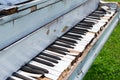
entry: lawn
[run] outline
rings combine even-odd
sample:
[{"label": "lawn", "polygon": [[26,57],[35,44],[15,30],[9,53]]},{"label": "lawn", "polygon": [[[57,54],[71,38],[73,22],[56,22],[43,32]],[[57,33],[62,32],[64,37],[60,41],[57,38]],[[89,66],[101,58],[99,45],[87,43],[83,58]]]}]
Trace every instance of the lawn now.
[{"label": "lawn", "polygon": [[[120,80],[120,22],[116,27],[112,33],[110,37],[106,43],[103,48],[94,62],[86,75],[83,80]],[[114,0],[107,0],[110,1],[116,1]],[[115,0],[118,1],[120,2],[120,0]]]},{"label": "lawn", "polygon": [[120,2],[120,0],[103,0],[105,1],[109,1]]}]

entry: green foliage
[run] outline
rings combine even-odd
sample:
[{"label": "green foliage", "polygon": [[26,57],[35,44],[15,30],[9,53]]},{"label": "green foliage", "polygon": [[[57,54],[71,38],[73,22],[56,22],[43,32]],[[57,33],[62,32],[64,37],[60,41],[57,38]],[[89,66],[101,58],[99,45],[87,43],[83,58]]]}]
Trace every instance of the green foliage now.
[{"label": "green foliage", "polygon": [[92,66],[84,78],[84,80],[120,80],[120,23],[119,23],[114,30],[107,42],[99,54],[99,55],[96,59]]},{"label": "green foliage", "polygon": [[109,1],[120,2],[120,0],[103,0],[105,1]]}]

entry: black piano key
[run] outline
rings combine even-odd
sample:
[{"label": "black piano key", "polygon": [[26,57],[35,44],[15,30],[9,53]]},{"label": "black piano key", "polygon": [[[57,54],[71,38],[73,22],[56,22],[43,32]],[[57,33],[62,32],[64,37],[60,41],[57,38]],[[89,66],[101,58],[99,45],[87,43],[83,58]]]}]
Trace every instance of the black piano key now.
[{"label": "black piano key", "polygon": [[95,13],[88,15],[90,16],[94,16],[103,17],[104,15],[105,14],[100,14]]},{"label": "black piano key", "polygon": [[85,21],[83,22],[81,22],[76,25],[82,24],[80,25],[87,25],[91,26],[95,24],[96,23]]},{"label": "black piano key", "polygon": [[44,75],[44,71],[40,71],[40,70],[33,69],[27,66],[23,66],[20,70],[24,71],[29,73],[40,74]]},{"label": "black piano key", "polygon": [[94,11],[93,14],[97,14],[104,15],[108,13],[106,11],[105,13],[102,11]]},{"label": "black piano key", "polygon": [[79,39],[83,37],[74,36],[69,34],[65,34],[64,37],[72,38],[77,40],[81,40]]},{"label": "black piano key", "polygon": [[86,17],[87,20],[87,18],[91,19],[88,21],[91,21],[92,18],[93,19],[101,20],[101,17],[97,16],[90,15]]},{"label": "black piano key", "polygon": [[74,29],[84,33],[88,32],[88,30],[81,29],[77,29],[73,28]]},{"label": "black piano key", "polygon": [[87,21],[86,22],[84,18],[80,23],[88,23],[92,25],[96,24],[93,22]]},{"label": "black piano key", "polygon": [[94,13],[100,14],[104,14],[104,16],[107,12],[100,11],[96,10],[98,11],[94,11]]},{"label": "black piano key", "polygon": [[104,13],[106,13],[106,9],[105,11],[104,9],[100,7],[98,8],[94,11],[100,11]]},{"label": "black piano key", "polygon": [[90,15],[91,16],[86,17],[92,19],[100,20],[100,17],[98,17]]},{"label": "black piano key", "polygon": [[58,63],[58,61],[54,59],[47,57],[46,57],[42,55],[38,55],[38,57],[49,61],[54,63]]},{"label": "black piano key", "polygon": [[44,73],[48,73],[50,72],[46,69],[39,67],[36,66],[31,64],[27,64],[24,66],[27,66],[33,69],[40,70],[38,71],[43,71]]},{"label": "black piano key", "polygon": [[65,39],[70,42],[72,43],[76,43],[74,44],[78,43],[76,41],[66,37],[61,37],[61,39]]},{"label": "black piano key", "polygon": [[[80,38],[76,39],[74,37],[70,37],[66,36],[68,37],[63,37],[69,39],[75,42],[77,43],[75,44],[79,43],[76,41],[81,41],[82,38],[78,39]],[[79,28],[78,27],[78,29],[79,29]]]},{"label": "black piano key", "polygon": [[[66,55],[66,53],[64,53],[69,51],[66,49],[54,46],[50,46],[50,47],[46,49],[48,50],[59,53],[59,54]],[[63,52],[64,51],[66,52]]]},{"label": "black piano key", "polygon": [[57,56],[52,55],[48,53],[41,52],[40,56],[41,55],[45,55],[44,56],[50,57],[57,60],[61,60],[61,58]]},{"label": "black piano key", "polygon": [[84,24],[82,23],[78,23],[77,26],[79,25],[82,26],[87,26],[92,27],[93,25]]},{"label": "black piano key", "polygon": [[54,46],[56,45],[53,45],[49,47],[53,48],[52,49],[65,51],[65,52],[69,52],[68,49],[67,49],[60,47],[59,46],[61,45],[56,46],[58,45]]},{"label": "black piano key", "polygon": [[76,32],[76,30],[83,33],[89,32],[87,30],[79,29],[80,30],[73,28],[72,29],[70,32],[75,30]]},{"label": "black piano key", "polygon": [[91,29],[93,27],[89,26],[83,26],[79,25],[74,28],[77,28],[81,29],[82,28],[87,29]]},{"label": "black piano key", "polygon": [[70,45],[63,43],[56,43],[58,42],[54,43],[54,44],[66,47],[71,48],[75,48]]},{"label": "black piano key", "polygon": [[88,30],[80,29],[73,28],[70,32],[75,33],[82,35],[83,35],[87,34],[85,33],[88,32]]},{"label": "black piano key", "polygon": [[75,28],[88,30],[92,29],[94,27],[90,27],[82,26],[79,26],[75,27]]},{"label": "black piano key", "polygon": [[94,25],[96,23],[85,21],[84,20],[79,23],[83,24]]},{"label": "black piano key", "polygon": [[24,76],[24,75],[19,74],[15,72],[14,74],[13,72],[13,76],[20,78],[24,80],[33,80],[29,78]]},{"label": "black piano key", "polygon": [[[82,39],[84,37],[80,36],[82,35],[76,34],[70,32],[68,33],[67,34],[78,37]],[[76,25],[76,27],[77,27],[77,26]]]},{"label": "black piano key", "polygon": [[57,38],[57,41],[65,43],[70,45],[75,46],[75,43],[77,42],[72,42],[71,40],[63,38],[59,38],[58,40]]},{"label": "black piano key", "polygon": [[9,77],[5,80],[16,80],[11,77]]},{"label": "black piano key", "polygon": [[33,59],[33,60],[42,64],[52,67],[56,66],[55,65],[49,62],[36,58]]}]

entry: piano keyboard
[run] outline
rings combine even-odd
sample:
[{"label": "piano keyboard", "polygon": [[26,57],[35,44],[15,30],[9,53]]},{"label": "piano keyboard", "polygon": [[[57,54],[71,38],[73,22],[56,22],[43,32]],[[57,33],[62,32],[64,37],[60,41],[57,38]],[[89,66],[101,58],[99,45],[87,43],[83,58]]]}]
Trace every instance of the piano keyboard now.
[{"label": "piano keyboard", "polygon": [[44,50],[41,52],[35,57],[25,65],[21,67],[18,71],[14,72],[7,80],[42,80],[61,80],[60,78],[62,75],[63,79],[67,74],[67,70],[68,72],[72,67],[79,57],[81,57],[84,52],[86,49],[92,42],[100,33],[105,27],[108,22],[109,21],[110,21],[112,17],[115,13],[116,12],[115,10],[111,10],[104,8],[99,7],[98,9],[89,15],[84,19],[77,24],[71,29],[66,33],[59,38],[52,44]]}]

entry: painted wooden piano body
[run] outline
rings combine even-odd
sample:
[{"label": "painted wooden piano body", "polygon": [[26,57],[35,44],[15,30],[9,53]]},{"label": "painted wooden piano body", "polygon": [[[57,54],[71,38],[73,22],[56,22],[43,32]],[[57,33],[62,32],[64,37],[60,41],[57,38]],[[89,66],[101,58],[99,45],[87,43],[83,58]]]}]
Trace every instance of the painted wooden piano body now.
[{"label": "painted wooden piano body", "polygon": [[[104,5],[106,5],[105,4],[110,6],[110,8],[117,9],[117,13],[114,17],[112,21],[106,26],[110,26],[110,29],[103,34],[104,38],[101,37],[100,42],[99,40],[97,45],[96,43],[95,48],[91,50],[89,56],[87,56],[83,61],[78,63],[75,70],[68,76],[66,77],[70,80],[78,80],[83,77],[85,73],[88,68],[86,65],[88,60],[88,66],[90,65],[89,58],[86,58],[89,57],[97,55],[93,53],[98,53],[101,48],[103,44],[107,39],[107,38],[110,34],[119,20],[120,15],[119,14],[119,10],[117,5],[113,3],[105,3],[101,4],[99,0],[34,0],[29,2],[15,5],[15,4],[7,6],[6,5],[2,6],[1,12],[2,11],[6,13],[7,14],[0,14],[0,51],[0,71],[0,79],[3,80],[8,79],[6,78],[13,74],[12,73],[16,71],[22,66],[29,61],[52,43],[58,38],[60,37],[69,30],[75,25],[95,10],[100,5],[98,4]],[[85,64],[86,68],[86,69],[82,68]],[[94,60],[93,57],[90,61],[92,62]],[[107,33],[106,37],[105,33]]]}]

